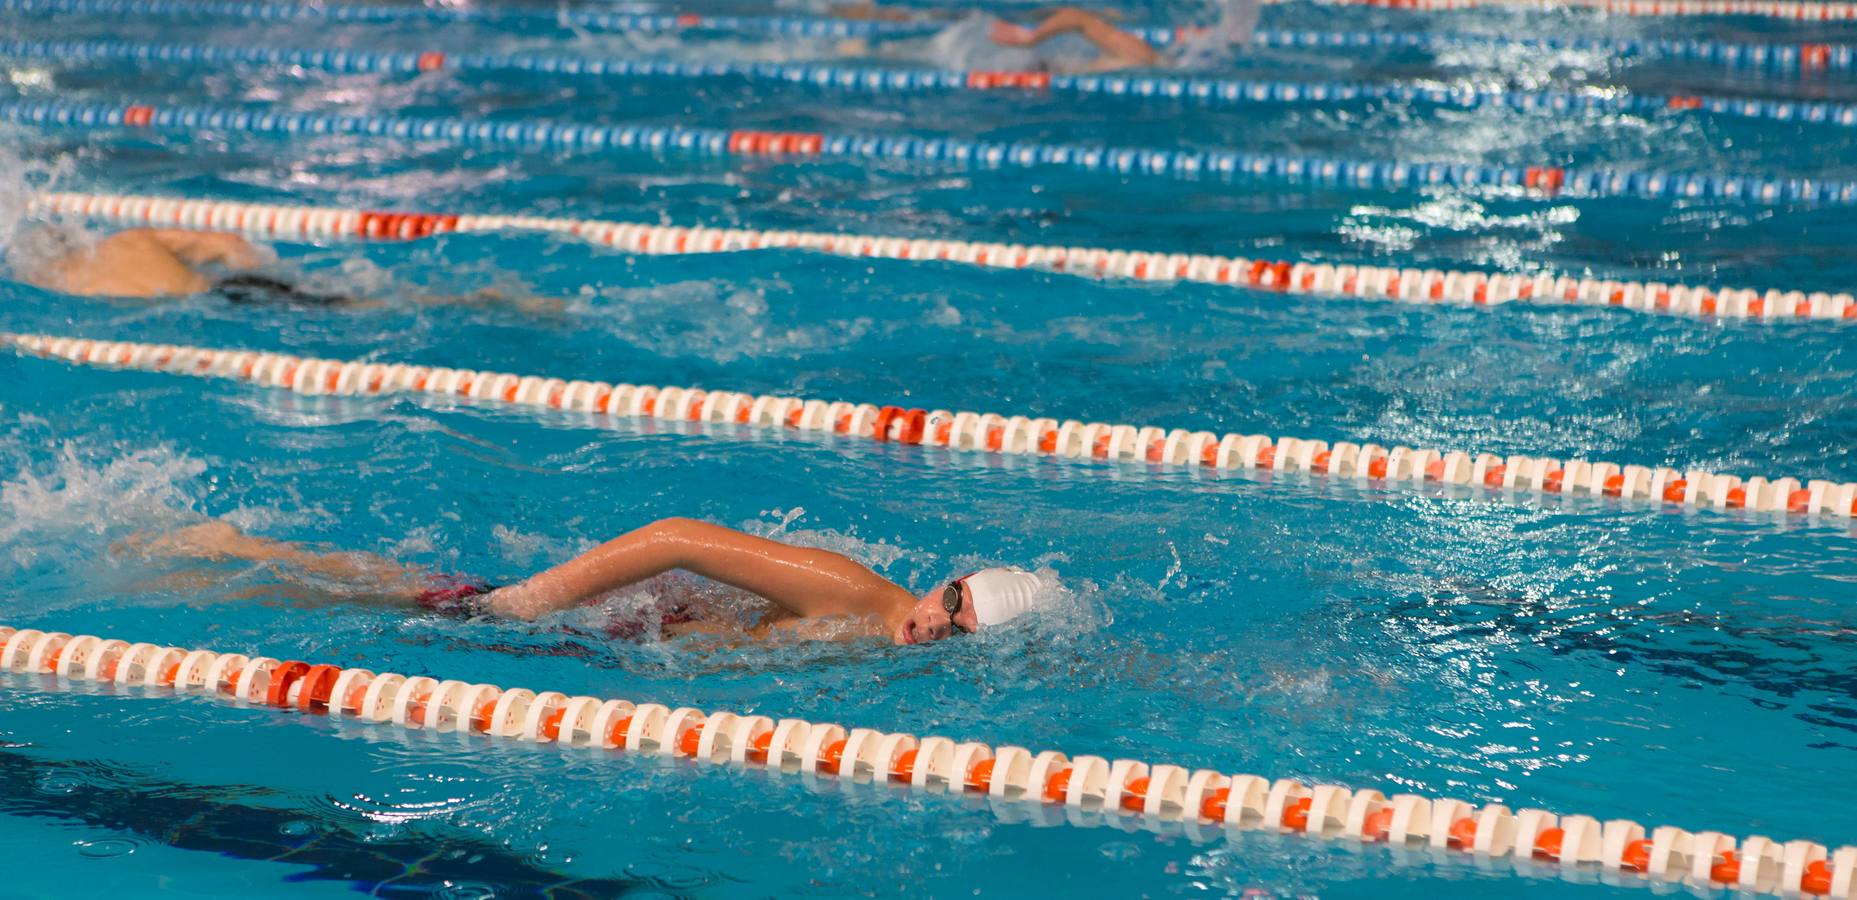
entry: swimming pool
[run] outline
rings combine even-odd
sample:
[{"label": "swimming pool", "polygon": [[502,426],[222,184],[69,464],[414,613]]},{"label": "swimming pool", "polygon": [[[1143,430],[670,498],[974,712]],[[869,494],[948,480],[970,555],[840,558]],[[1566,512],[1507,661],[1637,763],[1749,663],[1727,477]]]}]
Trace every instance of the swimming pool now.
[{"label": "swimming pool", "polygon": [[[1857,717],[1850,519],[1268,471],[967,452],[790,429],[602,416],[428,394],[326,396],[0,353],[0,569],[7,585],[3,624],[1030,747],[1790,839],[1857,844],[1848,779]],[[498,230],[395,242],[279,241],[278,254],[313,286],[385,298],[366,310],[278,313],[199,299],[158,305],[71,299],[6,281],[4,330],[957,410],[1851,481],[1857,344],[1844,318],[1757,321],[1545,304],[1389,303],[1208,283],[1151,281],[786,250],[687,255],[629,255],[570,235]],[[1638,876],[1442,853],[1243,829],[1206,840],[1174,824],[634,754],[499,741],[10,673],[0,696],[0,864],[20,896],[64,897],[124,889],[206,895],[534,896],[1038,893],[1598,896],[1643,890]],[[889,159],[713,155],[330,135],[9,125],[7,207],[44,188],[455,214],[514,214],[1616,279],[1839,294],[1857,282],[1849,206],[1780,199],[1548,196],[1521,186],[1424,188]],[[1218,104],[1031,91],[848,91],[728,77],[668,80],[500,71],[353,74],[296,68],[7,58],[11,101],[922,137],[1531,167],[1610,168],[1857,181],[1853,129],[1682,110],[1561,112],[1403,102]],[[944,644],[700,648],[576,637],[557,628],[285,601],[251,572],[200,585],[109,549],[125,537],[221,515],[256,533],[382,553],[435,569],[509,581],[652,518],[689,515],[841,550],[919,591],[980,565],[1015,562],[1056,572],[1065,589],[1056,607],[1020,629]],[[557,30],[533,21],[360,23],[6,14],[10,38],[809,62],[834,40]],[[1289,81],[1622,87],[1634,93],[1857,101],[1849,73],[1725,67],[1474,41],[1449,52],[1268,50],[1226,75]],[[1431,14],[1290,4],[1267,9],[1265,25],[1286,29],[1849,43],[1857,27],[1491,10]],[[486,289],[544,301],[436,307],[413,298]]]}]

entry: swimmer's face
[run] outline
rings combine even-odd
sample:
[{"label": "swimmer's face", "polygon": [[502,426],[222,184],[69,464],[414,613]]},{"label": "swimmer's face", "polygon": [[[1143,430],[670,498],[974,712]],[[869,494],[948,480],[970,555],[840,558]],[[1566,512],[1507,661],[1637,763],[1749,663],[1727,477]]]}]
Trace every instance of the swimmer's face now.
[{"label": "swimmer's face", "polygon": [[[958,581],[937,589],[919,600],[893,635],[893,642],[899,645],[909,645],[942,640],[959,631],[970,633],[979,628],[975,612],[966,591],[966,586]],[[947,611],[949,588],[959,591],[958,611],[951,617]]]}]

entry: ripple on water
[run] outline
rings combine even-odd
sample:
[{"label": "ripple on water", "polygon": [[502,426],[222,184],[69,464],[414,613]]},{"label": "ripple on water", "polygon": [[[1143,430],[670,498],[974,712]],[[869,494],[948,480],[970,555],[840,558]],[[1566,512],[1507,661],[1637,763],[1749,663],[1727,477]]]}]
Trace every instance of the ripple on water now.
[{"label": "ripple on water", "polygon": [[714,880],[710,875],[695,870],[683,869],[674,869],[661,876],[657,879],[658,883],[667,888],[674,890],[684,891],[693,890],[709,886]]},{"label": "ripple on water", "polygon": [[1125,841],[1113,841],[1102,844],[1099,848],[1099,852],[1105,857],[1112,860],[1123,861],[1131,860],[1140,856],[1142,852],[1140,847],[1136,843]]},{"label": "ripple on water", "polygon": [[125,856],[133,853],[142,845],[141,841],[131,838],[106,838],[93,840],[80,840],[73,843],[80,856],[92,859],[101,859]]},{"label": "ripple on water", "polygon": [[337,817],[359,816],[375,823],[394,826],[429,820],[456,821],[459,816],[491,805],[497,790],[495,785],[484,782],[468,765],[430,761],[424,770],[399,773],[393,786],[381,791],[357,792],[346,797],[322,794],[311,802]]},{"label": "ripple on water", "polygon": [[502,895],[498,886],[486,883],[458,881],[460,882],[448,882],[442,887],[431,895],[438,900],[492,900]]},{"label": "ripple on water", "polygon": [[92,780],[77,773],[66,771],[57,771],[42,776],[37,783],[37,789],[42,793],[54,795],[73,794],[92,784]]},{"label": "ripple on water", "polygon": [[659,863],[647,861],[628,864],[625,869],[626,874],[638,879],[655,881],[672,870],[669,866]]},{"label": "ripple on water", "polygon": [[528,859],[538,867],[550,869],[558,869],[572,863],[576,855],[571,850],[542,843],[527,855]]}]

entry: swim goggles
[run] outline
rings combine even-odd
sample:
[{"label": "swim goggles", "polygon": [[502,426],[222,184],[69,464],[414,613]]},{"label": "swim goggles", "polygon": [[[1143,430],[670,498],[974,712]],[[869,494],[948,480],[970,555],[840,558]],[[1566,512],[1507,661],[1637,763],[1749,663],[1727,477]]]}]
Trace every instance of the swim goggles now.
[{"label": "swim goggles", "polygon": [[956,631],[967,632],[955,620],[956,616],[964,606],[965,600],[964,582],[972,575],[967,575],[950,582],[944,589],[942,597],[942,605],[950,620],[950,627]]}]

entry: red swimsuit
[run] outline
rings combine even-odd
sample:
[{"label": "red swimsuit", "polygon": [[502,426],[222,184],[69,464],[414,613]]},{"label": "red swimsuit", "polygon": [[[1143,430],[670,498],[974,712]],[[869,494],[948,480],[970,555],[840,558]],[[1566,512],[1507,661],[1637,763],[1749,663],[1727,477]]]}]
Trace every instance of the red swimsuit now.
[{"label": "red swimsuit", "polygon": [[[435,575],[430,578],[428,587],[415,596],[415,602],[424,609],[447,617],[466,618],[490,613],[479,599],[500,587],[482,579],[455,575]],[[617,640],[638,641],[647,638],[652,611],[643,610],[638,614],[614,617],[595,633],[564,625],[562,631]],[[656,617],[660,635],[665,627],[698,621],[699,617],[686,600],[680,599],[659,604]]]}]

